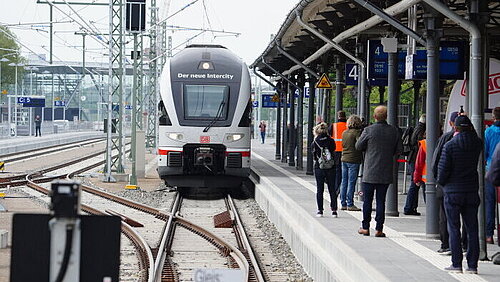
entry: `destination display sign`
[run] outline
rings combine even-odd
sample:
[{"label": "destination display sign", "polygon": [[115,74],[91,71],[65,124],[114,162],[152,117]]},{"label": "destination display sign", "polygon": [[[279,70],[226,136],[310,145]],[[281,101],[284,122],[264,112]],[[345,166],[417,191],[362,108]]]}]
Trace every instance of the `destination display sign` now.
[{"label": "destination display sign", "polygon": [[177,78],[180,79],[211,79],[228,80],[232,80],[234,77],[234,75],[225,73],[225,74],[205,73],[177,73]]},{"label": "destination display sign", "polygon": [[[346,75],[345,80],[345,84],[348,85],[357,86],[358,84],[359,72],[359,66],[356,64],[351,63],[347,63],[346,65],[345,63],[345,71]],[[368,79],[367,81],[370,86],[386,86],[388,85],[387,80],[388,79]]]},{"label": "destination display sign", "polygon": [[[465,46],[463,42],[453,41],[442,41],[440,44],[440,79],[463,79],[465,68]],[[384,52],[383,46],[380,40],[368,40],[368,51],[367,70],[369,79],[387,79],[388,73],[388,53]],[[417,79],[421,80],[426,79],[427,71],[427,53],[425,47],[418,47],[411,61],[413,69],[406,77],[406,79]],[[400,50],[398,53],[398,78],[405,79],[406,64],[407,60],[406,56],[407,54],[406,50]]]},{"label": "destination display sign", "polygon": [[262,94],[262,107],[265,108],[276,108],[278,104],[278,103],[273,101],[273,94]]},{"label": "destination display sign", "polygon": [[[367,77],[370,79],[383,79],[387,80],[388,76],[388,53],[384,52],[383,46],[380,40],[368,40],[368,44]],[[406,51],[399,51],[398,54],[398,77],[404,80],[406,55]]]}]

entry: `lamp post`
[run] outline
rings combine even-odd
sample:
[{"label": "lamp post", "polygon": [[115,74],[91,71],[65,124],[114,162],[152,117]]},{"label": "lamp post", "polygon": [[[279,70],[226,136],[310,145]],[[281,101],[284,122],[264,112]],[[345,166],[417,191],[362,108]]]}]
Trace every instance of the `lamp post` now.
[{"label": "lamp post", "polygon": [[[38,71],[38,68],[34,66],[29,66],[25,67],[25,69],[30,71],[30,95],[32,96],[34,95],[33,90],[33,71]],[[29,124],[29,134],[30,136],[33,135],[33,109],[31,106],[29,109],[29,116],[28,120]]]},{"label": "lamp post", "polygon": [[18,91],[18,67],[21,67],[25,65],[21,63],[10,63],[9,66],[14,66],[15,68],[15,93],[14,112],[14,121],[16,129],[15,128],[14,136],[17,137],[17,109]]},{"label": "lamp post", "polygon": [[[1,58],[0,61],[0,92],[2,92],[3,91],[1,85],[1,67],[1,63],[5,62],[9,62],[10,60],[6,58]],[[8,117],[10,117],[10,101],[8,97]],[[1,114],[1,123],[3,123],[3,111]],[[9,136],[10,134],[10,129],[9,131]],[[7,122],[10,124],[10,121]]]},{"label": "lamp post", "polygon": [[[46,70],[42,72],[43,76],[42,75],[41,92],[45,99],[47,98],[46,95],[45,87],[45,83],[47,78],[50,73],[48,70]],[[43,114],[43,116],[45,111],[43,107],[42,114]],[[53,105],[51,107],[52,109],[53,107]],[[52,104],[54,103],[53,102],[52,100]],[[44,118],[41,119],[44,120]]]}]

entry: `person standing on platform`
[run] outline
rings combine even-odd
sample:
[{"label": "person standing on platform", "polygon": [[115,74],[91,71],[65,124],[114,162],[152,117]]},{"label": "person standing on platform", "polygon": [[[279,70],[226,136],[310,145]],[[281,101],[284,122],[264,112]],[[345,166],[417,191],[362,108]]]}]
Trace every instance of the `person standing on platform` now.
[{"label": "person standing on platform", "polygon": [[366,236],[370,235],[369,227],[371,219],[372,205],[374,194],[376,194],[376,230],[375,237],[383,237],[387,236],[383,232],[383,226],[385,219],[385,206],[386,196],[389,185],[393,180],[393,168],[396,163],[395,157],[402,151],[402,144],[399,131],[397,128],[387,123],[387,107],[383,106],[377,106],[374,111],[374,116],[376,123],[365,128],[355,145],[356,149],[365,152],[364,169],[362,180],[364,195],[362,227],[358,231],[358,233]]},{"label": "person standing on platform", "polygon": [[[440,235],[441,247],[437,252],[441,254],[450,254],[449,240],[449,236],[447,226],[447,220],[445,211],[444,206],[444,199],[443,188],[437,182],[436,189],[436,196],[437,204],[440,208],[439,217],[439,231]],[[444,145],[453,138],[455,131],[455,121],[459,114],[460,113],[456,111],[451,113],[448,122],[452,130],[443,134],[439,139],[434,152],[432,162],[432,170],[435,180],[438,176],[438,165],[442,152]],[[464,233],[465,236],[465,230]]]},{"label": "person standing on platform", "polygon": [[317,189],[316,197],[318,210],[316,216],[321,218],[323,215],[323,201],[324,185],[326,181],[330,197],[330,204],[333,218],[338,216],[337,209],[337,194],[334,188],[335,170],[334,171],[333,161],[329,168],[320,168],[320,158],[322,158],[322,153],[324,152],[332,158],[335,151],[335,143],[332,138],[328,135],[328,128],[327,124],[323,122],[315,126],[313,130],[315,137],[311,145],[311,149],[313,153],[313,157],[315,161],[314,168],[314,173],[316,181]]},{"label": "person standing on platform", "polygon": [[335,163],[335,175],[336,175],[334,183],[336,192],[339,193],[342,176],[342,167],[341,163],[342,151],[343,147],[342,146],[342,135],[345,130],[347,130],[347,126],[346,113],[343,111],[337,111],[337,123],[332,123],[329,129],[329,133],[332,139],[335,141],[336,147],[334,155]]},{"label": "person standing on platform", "polygon": [[264,120],[260,121],[259,127],[261,136],[261,143],[263,144],[265,143],[266,131],[267,126]]},{"label": "person standing on platform", "polygon": [[354,205],[354,193],[359,170],[362,159],[362,151],[356,150],[355,145],[361,134],[362,122],[358,115],[351,115],[347,121],[347,130],[342,133],[342,155],[341,159],[342,163],[342,179],[340,189],[341,210],[356,211],[360,211],[361,209]]},{"label": "person standing on platform", "polygon": [[41,138],[41,122],[42,122],[40,118],[41,117],[37,115],[35,118],[34,123],[35,121],[35,137],[36,137],[40,136]]},{"label": "person standing on platform", "polygon": [[[412,149],[408,157],[409,168],[411,177],[409,190],[408,191],[406,201],[404,208],[404,215],[414,215],[418,216],[422,215],[417,211],[418,206],[419,190],[420,186],[415,183],[413,179],[416,163],[417,156],[419,149],[420,141],[424,139],[424,135],[426,128],[426,116],[424,113],[420,118],[418,124],[415,129],[411,135],[409,144]],[[425,192],[423,189],[423,196],[425,200]],[[421,188],[425,189],[425,185]]]},{"label": "person standing on platform", "polygon": [[[426,139],[423,139],[419,141],[419,148],[415,162],[415,167],[413,175],[413,181],[416,185],[417,187],[422,187],[422,190],[424,194],[424,202],[425,200],[425,184],[427,181],[426,176],[427,178],[426,156],[427,153],[426,148]],[[416,213],[411,215],[417,215],[421,214],[417,212]],[[417,193],[416,197],[418,198],[418,188],[417,189]],[[416,204],[418,207],[418,200]],[[415,210],[416,212],[416,207],[415,206]],[[425,138],[425,134],[424,132],[424,136]]]},{"label": "person standing on platform", "polygon": [[452,257],[452,265],[444,269],[451,272],[460,273],[462,272],[463,251],[461,245],[460,222],[460,215],[462,216],[466,229],[468,241],[467,256],[467,261],[468,267],[465,272],[471,274],[477,274],[479,251],[478,224],[478,219],[477,215],[480,202],[478,191],[479,187],[479,179],[477,168],[480,153],[483,147],[482,142],[477,135],[468,116],[458,116],[455,121],[455,130],[458,134],[445,144],[439,161],[437,183],[443,187],[444,197],[444,205],[448,222],[449,241]]},{"label": "person standing on platform", "polygon": [[[485,185],[485,196],[486,232],[486,242],[490,244],[494,244],[493,236],[495,227],[495,217],[496,197],[496,193],[495,188],[491,182],[486,178]],[[491,126],[486,129],[485,134],[485,150],[484,154],[486,161],[486,171],[487,173],[491,165],[493,152],[494,152],[496,147],[500,142],[500,106],[493,109],[493,114],[495,121]]]}]

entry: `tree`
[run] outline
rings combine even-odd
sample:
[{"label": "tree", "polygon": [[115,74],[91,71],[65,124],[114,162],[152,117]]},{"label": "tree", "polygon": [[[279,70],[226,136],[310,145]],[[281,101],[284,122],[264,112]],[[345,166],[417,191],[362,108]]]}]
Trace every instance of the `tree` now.
[{"label": "tree", "polygon": [[[0,62],[1,72],[1,81],[2,89],[6,89],[7,84],[15,84],[15,67],[8,65],[11,63],[20,63],[25,61],[20,54],[20,47],[17,43],[17,38],[15,34],[11,32],[9,28],[4,26],[0,25],[0,59],[5,58],[9,60],[8,62]],[[23,68],[18,68],[18,79],[20,79],[24,70]]]}]

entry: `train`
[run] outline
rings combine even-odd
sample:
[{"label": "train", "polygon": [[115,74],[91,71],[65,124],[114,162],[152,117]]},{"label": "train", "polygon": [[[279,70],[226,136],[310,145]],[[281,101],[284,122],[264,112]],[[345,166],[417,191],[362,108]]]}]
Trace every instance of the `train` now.
[{"label": "train", "polygon": [[252,105],[251,100],[251,82],[248,67],[239,57],[221,45],[197,44],[188,46],[170,59],[164,66],[160,79],[160,100],[158,104],[159,117],[158,134],[158,174],[167,186],[180,188],[185,187],[193,188],[208,187],[227,188],[238,187],[249,176],[250,170],[251,138],[250,134]]}]

